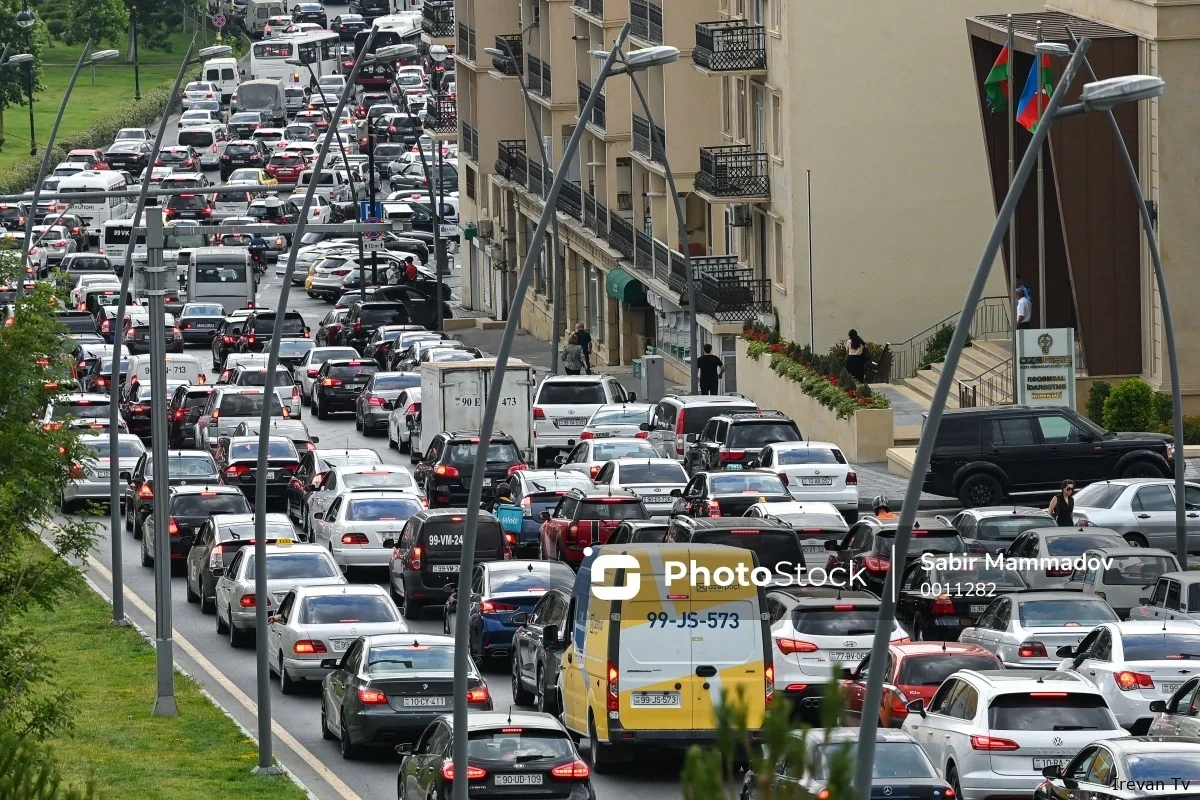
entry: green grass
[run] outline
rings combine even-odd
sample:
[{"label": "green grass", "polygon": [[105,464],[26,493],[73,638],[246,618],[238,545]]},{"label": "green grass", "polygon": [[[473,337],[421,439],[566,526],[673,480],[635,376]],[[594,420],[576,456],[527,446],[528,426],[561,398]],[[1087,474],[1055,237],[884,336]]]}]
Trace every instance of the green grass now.
[{"label": "green grass", "polygon": [[[86,68],[81,72],[71,96],[58,134],[60,138],[88,127],[107,110],[134,100],[134,71],[132,63],[126,64],[123,53],[121,58],[101,63],[96,67],[94,87],[90,69]],[[34,116],[39,158],[52,128],[63,96],[83,46],[70,46],[56,42],[43,53],[45,90],[35,94]],[[166,53],[139,48],[140,84],[143,93],[154,86],[174,80],[191,36],[190,31],[186,36],[178,32],[171,36],[173,52]],[[0,172],[14,162],[29,155],[28,105],[21,105],[4,109],[3,145],[0,149]],[[198,39],[197,48],[203,46]]]},{"label": "green grass", "polygon": [[74,692],[75,728],[49,741],[67,784],[82,786],[91,776],[107,800],[250,798],[257,800],[302,800],[307,796],[286,776],[259,777],[250,773],[256,762],[256,745],[204,696],[194,682],[176,673],[176,696],[180,711],[177,718],[154,718],[150,713],[155,697],[155,651],[136,630],[111,626],[111,606],[78,579],[63,594],[61,604],[52,612],[37,610],[24,621],[45,636],[44,648],[56,661],[55,683]]}]

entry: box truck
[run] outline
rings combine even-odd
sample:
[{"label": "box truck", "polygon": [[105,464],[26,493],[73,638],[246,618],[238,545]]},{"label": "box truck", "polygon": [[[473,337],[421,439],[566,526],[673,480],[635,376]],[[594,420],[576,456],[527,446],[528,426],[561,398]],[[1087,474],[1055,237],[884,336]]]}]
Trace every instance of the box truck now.
[{"label": "box truck", "polygon": [[[413,432],[412,450],[414,457],[425,449],[422,444],[441,431],[476,430],[480,428],[487,396],[495,380],[496,359],[478,359],[469,361],[426,363],[420,367],[422,398],[420,419]],[[533,367],[518,360],[509,360],[503,379],[503,392],[498,406],[494,429],[514,438],[527,462],[533,462],[533,436],[532,409],[536,386],[536,373]],[[427,436],[422,436],[422,430],[430,431]]]}]

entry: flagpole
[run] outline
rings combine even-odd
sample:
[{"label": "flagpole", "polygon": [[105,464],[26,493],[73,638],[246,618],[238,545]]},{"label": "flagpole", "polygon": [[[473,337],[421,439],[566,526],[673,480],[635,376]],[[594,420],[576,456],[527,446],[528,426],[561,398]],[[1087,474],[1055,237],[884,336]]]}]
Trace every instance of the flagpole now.
[{"label": "flagpole", "polygon": [[[1009,50],[1008,57],[1007,92],[1008,106],[1006,110],[1008,121],[1008,187],[1011,192],[1015,169],[1015,115],[1016,111],[1015,80],[1015,28],[1012,14],[1007,14],[1008,32],[1007,46]],[[1009,266],[1010,280],[1009,305],[1013,308],[1012,341],[1013,364],[1012,373],[1012,402],[1016,403],[1018,399],[1018,382],[1016,365],[1017,341],[1018,331],[1015,321],[1014,297],[1017,285],[1017,216],[1015,213],[1010,220],[1009,231]]]},{"label": "flagpole", "polygon": [[[1039,148],[1037,156],[1038,248],[1039,325],[1042,329],[1049,326],[1046,317],[1047,299],[1045,251],[1045,197],[1043,163],[1043,148]],[[1042,55],[1034,52],[1036,84],[1035,89],[1035,101],[1037,105],[1037,125],[1042,123],[1042,96],[1043,92]],[[1043,39],[1042,20],[1037,22],[1037,42],[1041,43]]]}]

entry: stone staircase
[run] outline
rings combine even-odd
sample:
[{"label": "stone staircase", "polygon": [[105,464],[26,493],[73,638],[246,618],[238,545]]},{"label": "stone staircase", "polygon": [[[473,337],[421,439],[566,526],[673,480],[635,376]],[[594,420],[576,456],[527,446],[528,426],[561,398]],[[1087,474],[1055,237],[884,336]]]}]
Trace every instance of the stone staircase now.
[{"label": "stone staircase", "polygon": [[[993,376],[1003,371],[1007,376],[1012,374],[1001,365],[1011,364],[1012,356],[1010,339],[975,339],[963,350],[954,376],[956,381],[948,398],[947,408],[959,408],[958,381],[971,382],[982,376]],[[927,410],[944,367],[944,363],[936,363],[919,371],[913,376],[894,386],[896,390]],[[996,399],[1002,402],[1011,402],[1011,391]]]}]

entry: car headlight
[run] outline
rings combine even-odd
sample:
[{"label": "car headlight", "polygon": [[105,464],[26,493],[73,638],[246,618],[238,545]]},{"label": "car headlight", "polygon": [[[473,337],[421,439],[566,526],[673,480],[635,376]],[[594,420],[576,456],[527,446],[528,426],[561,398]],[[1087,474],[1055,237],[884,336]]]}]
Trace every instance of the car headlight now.
[{"label": "car headlight", "polygon": [[1165,446],[1166,453],[1166,457],[1169,461],[1173,460],[1175,452],[1175,445],[1172,443],[1166,443]]}]

